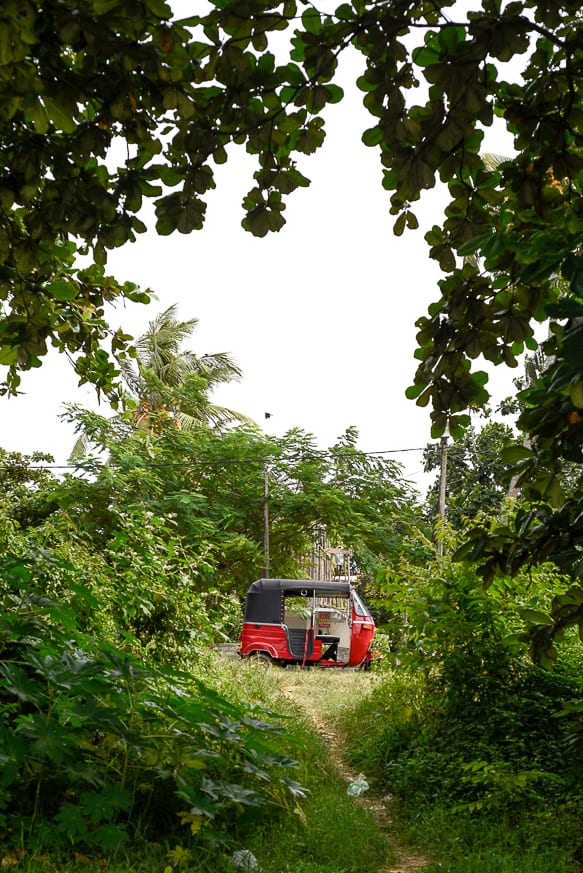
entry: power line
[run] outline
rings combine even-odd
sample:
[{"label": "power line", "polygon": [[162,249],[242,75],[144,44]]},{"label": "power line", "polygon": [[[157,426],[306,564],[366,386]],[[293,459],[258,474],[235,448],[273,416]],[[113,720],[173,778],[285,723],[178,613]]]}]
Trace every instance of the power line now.
[{"label": "power line", "polygon": [[[29,464],[16,462],[8,463],[0,463],[0,470],[16,472],[69,471],[87,471],[93,468],[118,467],[148,469],[160,469],[204,467],[244,464],[264,465],[276,461],[284,464],[287,458],[270,455],[263,457],[229,457],[218,459],[206,459],[177,462],[166,461],[111,462],[89,457],[77,462],[70,462],[66,464]],[[422,447],[414,447],[369,451],[356,450],[343,452],[314,450],[306,453],[294,452],[294,461],[315,461],[329,459],[353,459],[381,457],[387,455],[416,452],[424,452],[431,449],[440,450],[440,442],[429,443]],[[464,454],[459,453],[461,448],[454,445],[449,448],[454,465],[456,460],[464,460]],[[483,461],[499,457],[495,450],[488,450],[481,453],[475,452]],[[418,472],[430,474],[438,471],[438,467],[428,470],[421,470]],[[453,479],[459,478],[454,474]]]},{"label": "power line", "polygon": [[[129,462],[122,466],[145,468],[184,468],[241,464],[245,463],[263,465],[276,460],[285,461],[285,458],[279,459],[275,456],[267,456],[263,458],[232,458],[193,460],[182,462],[169,462],[141,461],[134,463]],[[91,467],[120,467],[122,463],[103,462],[92,458],[86,458],[78,462],[71,462],[65,465],[49,464],[0,463],[0,470],[7,471],[20,471],[85,470]],[[427,446],[364,452],[357,449],[352,452],[338,452],[326,451],[301,454],[295,460],[302,461],[309,461],[324,460],[328,458],[341,458],[358,459],[364,457],[370,458],[389,454],[396,454],[408,452],[421,452],[426,450]]]}]

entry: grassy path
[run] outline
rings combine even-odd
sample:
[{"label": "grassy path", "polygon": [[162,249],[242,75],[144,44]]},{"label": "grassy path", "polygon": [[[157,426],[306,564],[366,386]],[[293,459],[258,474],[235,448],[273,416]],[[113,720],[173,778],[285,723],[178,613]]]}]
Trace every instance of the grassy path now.
[{"label": "grassy path", "polygon": [[[299,710],[310,728],[315,730],[323,739],[333,767],[346,785],[358,779],[367,779],[367,774],[353,772],[347,762],[345,738],[340,729],[339,721],[343,711],[350,707],[354,700],[369,693],[375,681],[374,675],[358,671],[334,670],[311,670],[307,671],[293,670],[279,671],[270,667],[270,673],[277,672],[277,681],[284,697]],[[399,844],[393,814],[393,802],[390,795],[383,795],[369,790],[361,796],[354,798],[353,802],[367,810],[373,815],[378,826],[389,839],[392,849],[393,860],[379,868],[378,873],[412,873],[425,867],[429,863],[426,859]]]}]

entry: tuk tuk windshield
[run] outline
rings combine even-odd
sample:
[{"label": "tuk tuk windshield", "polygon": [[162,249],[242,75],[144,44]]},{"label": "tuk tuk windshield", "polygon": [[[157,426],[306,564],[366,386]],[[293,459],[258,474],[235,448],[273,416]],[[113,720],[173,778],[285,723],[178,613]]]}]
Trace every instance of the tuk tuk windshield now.
[{"label": "tuk tuk windshield", "polygon": [[353,599],[354,613],[360,617],[366,617],[370,618],[371,614],[368,608],[364,603],[356,592],[357,591],[353,591],[352,595]]}]

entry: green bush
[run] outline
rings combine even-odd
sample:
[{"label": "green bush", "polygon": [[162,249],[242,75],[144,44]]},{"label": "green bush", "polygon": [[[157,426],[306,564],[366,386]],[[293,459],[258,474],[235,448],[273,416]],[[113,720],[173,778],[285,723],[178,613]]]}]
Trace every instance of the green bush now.
[{"label": "green bush", "polygon": [[519,609],[504,586],[485,590],[469,568],[443,561],[428,571],[418,571],[418,578],[409,578],[403,601],[408,617],[407,638],[397,666],[372,698],[365,702],[352,720],[352,731],[358,731],[358,741],[354,743],[354,764],[375,773],[378,781],[404,798],[415,798],[415,803],[447,802],[456,807],[464,804],[475,810],[503,813],[531,803],[564,797],[577,784],[576,760],[565,753],[571,724],[555,715],[581,696],[581,677],[570,658],[552,672],[533,665],[515,643]]},{"label": "green bush", "polygon": [[3,561],[0,630],[0,837],[5,846],[26,841],[41,846],[113,850],[130,840],[179,840],[185,847],[196,845],[198,853],[229,845],[251,829],[266,809],[295,809],[305,790],[294,780],[295,760],[280,752],[284,734],[274,715],[228,699],[189,675],[168,668],[148,666],[106,641],[97,641],[81,631],[71,606],[37,594],[43,588],[35,562],[21,558]]}]

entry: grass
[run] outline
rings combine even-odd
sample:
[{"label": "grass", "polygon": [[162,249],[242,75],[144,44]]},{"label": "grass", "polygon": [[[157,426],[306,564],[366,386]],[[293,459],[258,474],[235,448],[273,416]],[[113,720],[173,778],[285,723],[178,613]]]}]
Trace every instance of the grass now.
[{"label": "grass", "polygon": [[[241,664],[236,669],[245,691],[289,718],[300,741],[298,778],[311,792],[302,805],[303,815],[279,822],[263,821],[247,846],[259,860],[263,873],[377,873],[394,860],[400,847],[414,846],[418,854],[429,859],[424,873],[577,873],[583,869],[567,836],[577,833],[578,800],[545,810],[525,808],[511,815],[473,814],[463,811],[452,813],[451,806],[428,802],[420,804],[415,796],[398,801],[398,815],[391,803],[392,824],[382,832],[370,811],[346,796],[346,783],[332,760],[342,753],[351,764],[353,772],[362,771],[373,788],[386,793],[385,771],[395,748],[417,734],[426,717],[423,679],[405,672],[389,674],[363,673],[353,671],[283,670],[266,666]],[[232,672],[224,677],[227,684],[233,680]],[[340,735],[341,744],[335,746],[335,736]]]},{"label": "grass", "polygon": [[[270,807],[262,810],[244,844],[236,847],[250,852],[257,859],[259,873],[376,873],[394,856],[388,835],[379,828],[372,812],[356,799],[347,796],[347,781],[340,775],[331,755],[329,742],[313,726],[313,716],[322,723],[332,725],[349,704],[351,696],[371,684],[366,675],[284,670],[268,666],[208,656],[200,666],[208,683],[223,695],[252,703],[262,709],[262,716],[284,725],[288,736],[282,739],[281,752],[295,759],[299,764],[291,777],[307,789],[307,796],[280,808]],[[65,856],[35,855],[31,849],[20,856],[0,857],[1,867],[18,873],[104,873],[163,873],[176,870],[191,873],[237,873],[229,860],[231,855],[218,846],[214,857],[195,856],[195,852],[182,854],[172,845],[143,845],[119,851],[115,856],[89,857],[73,852]]]},{"label": "grass", "polygon": [[375,873],[390,855],[390,847],[387,837],[380,831],[372,814],[346,795],[346,784],[338,775],[330,763],[324,743],[308,731],[300,728],[306,743],[306,752],[301,762],[301,770],[297,777],[309,790],[309,795],[302,805],[302,813],[291,820],[275,823],[275,828],[268,820],[254,835],[248,846],[260,861],[261,869],[270,873],[371,873]]},{"label": "grass", "polygon": [[582,869],[573,854],[571,839],[577,832],[576,820],[563,819],[557,810],[544,814],[523,812],[517,817],[471,815],[466,813],[452,814],[451,810],[443,807],[424,808],[414,812],[411,805],[403,809],[403,821],[410,839],[427,851],[431,851],[435,861],[426,867],[424,873],[575,873]]},{"label": "grass", "polygon": [[460,859],[433,864],[423,869],[425,873],[477,873],[527,873],[548,871],[548,873],[572,873],[573,867],[556,860],[551,852],[547,858],[531,853],[518,857],[514,854],[506,855],[493,852],[489,852],[485,854],[475,853]]},{"label": "grass", "polygon": [[335,755],[330,736],[323,738],[314,725],[329,733],[337,722],[340,713],[349,706],[353,693],[361,694],[364,686],[367,690],[371,682],[365,674],[339,671],[315,671],[287,670],[259,665],[241,665],[242,674],[256,688],[268,690],[272,704],[289,719],[289,728],[300,741],[297,778],[309,791],[297,814],[284,822],[265,821],[256,831],[247,847],[256,856],[264,873],[376,873],[394,854],[387,834],[380,830],[372,812],[365,806],[347,795],[347,784],[334,762]]}]

